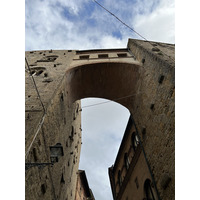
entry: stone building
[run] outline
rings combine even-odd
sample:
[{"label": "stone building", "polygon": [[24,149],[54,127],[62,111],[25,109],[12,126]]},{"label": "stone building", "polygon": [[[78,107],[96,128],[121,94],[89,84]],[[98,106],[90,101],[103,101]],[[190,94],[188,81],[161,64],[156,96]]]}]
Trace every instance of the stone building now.
[{"label": "stone building", "polygon": [[75,200],[95,200],[94,196],[93,195],[92,191],[89,187],[89,185],[87,179],[86,174],[84,170],[79,170],[78,173],[77,180],[76,191]]},{"label": "stone building", "polygon": [[[151,174],[151,169],[149,168],[145,153],[143,151],[139,136],[133,120],[132,116],[130,116],[123,138],[116,158],[114,165],[109,168],[109,176],[114,200],[140,200],[138,199],[145,200],[157,200],[158,198],[157,192],[153,182],[154,180]],[[169,179],[165,184],[169,184]]]},{"label": "stone building", "polygon": [[[81,99],[89,97],[96,97],[109,99],[119,103],[127,108],[130,112],[145,155],[148,167],[151,171],[152,175],[149,180],[153,182],[153,185],[157,192],[158,198],[163,200],[174,199],[174,143],[175,139],[174,128],[174,97],[175,93],[174,72],[174,45],[155,42],[148,42],[140,40],[129,39],[126,49],[117,49],[75,50],[52,50],[28,51],[25,53],[26,57],[26,71],[25,75],[26,93],[25,118],[26,132],[25,148],[26,200],[45,200],[43,199],[64,200],[75,199],[77,176],[81,146]],[[167,185],[165,180],[170,180]]]}]

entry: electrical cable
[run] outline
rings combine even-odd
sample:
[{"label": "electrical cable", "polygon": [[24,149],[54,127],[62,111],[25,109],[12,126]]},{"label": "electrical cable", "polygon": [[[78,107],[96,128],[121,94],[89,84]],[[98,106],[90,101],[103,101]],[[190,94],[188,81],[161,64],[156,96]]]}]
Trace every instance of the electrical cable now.
[{"label": "electrical cable", "polygon": [[134,94],[122,97],[111,100],[106,101],[98,103],[85,106],[81,107],[81,109],[90,107],[94,106],[97,106],[103,104],[110,103],[110,102],[119,100],[130,97],[140,94],[143,94],[141,93],[136,93],[138,94]]},{"label": "electrical cable", "polygon": [[32,75],[31,69],[25,56],[25,60],[28,68],[29,74],[32,78],[33,83],[37,93],[38,97],[43,108],[44,113],[45,113],[45,109],[44,105],[42,101],[38,90],[33,76]]},{"label": "electrical cable", "polygon": [[34,141],[38,134],[41,127],[44,122],[44,119],[46,115],[46,111],[43,103],[40,96],[39,92],[37,88],[37,86],[35,82],[34,77],[32,75],[31,69],[26,58],[25,56],[25,58],[26,64],[28,68],[29,74],[29,75],[32,79],[32,81],[34,85],[36,91],[41,104],[43,108],[43,115],[40,121],[36,132],[27,150],[25,154],[25,158],[27,158],[28,155]]},{"label": "electrical cable", "polygon": [[[154,45],[148,40],[132,28],[120,19],[114,14],[107,9],[98,2],[95,0],[93,0],[95,3],[101,7],[111,15],[114,17],[121,23],[132,31],[136,33],[136,34],[142,38],[152,46],[154,47]],[[175,60],[166,54],[164,52],[160,50],[160,52],[161,52],[172,60],[175,61]]]}]

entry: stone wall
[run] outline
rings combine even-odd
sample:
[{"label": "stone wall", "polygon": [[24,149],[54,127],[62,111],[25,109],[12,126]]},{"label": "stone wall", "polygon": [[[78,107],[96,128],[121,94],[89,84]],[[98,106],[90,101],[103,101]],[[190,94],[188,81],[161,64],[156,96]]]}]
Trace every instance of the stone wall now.
[{"label": "stone wall", "polygon": [[135,55],[137,60],[143,63],[143,65],[140,69],[140,75],[141,77],[138,83],[137,91],[137,95],[133,103],[131,112],[135,121],[139,134],[142,140],[149,164],[154,176],[155,180],[161,199],[166,200],[171,199],[175,199],[175,131],[174,108],[175,86],[174,45],[168,44],[151,42],[153,46],[148,42],[130,39],[128,45],[131,52]]},{"label": "stone wall", "polygon": [[[31,69],[31,73],[26,66],[26,139],[25,143],[26,163],[43,163],[50,162],[50,147],[59,143],[63,146],[64,154],[53,166],[47,166],[40,168],[36,167],[32,167],[26,170],[26,199],[30,200],[39,199],[57,199],[61,200],[74,199],[75,195],[76,182],[81,144],[81,130],[80,99],[88,97],[100,97],[110,99],[119,99],[115,101],[120,103],[129,109],[135,121],[140,136],[142,140],[149,164],[153,174],[161,199],[174,199],[174,144],[175,140],[174,127],[174,78],[174,45],[168,44],[142,41],[130,39],[128,43],[128,49],[116,50],[91,50],[86,51],[56,50],[26,52],[26,57]],[[40,98],[31,79],[30,74],[34,75],[33,76],[39,92]],[[42,100],[45,112],[41,103]],[[120,98],[126,96],[128,98]]]},{"label": "stone wall", "polygon": [[[49,58],[38,52],[26,52],[26,56],[31,68],[37,88],[46,111],[44,112],[37,95],[36,90],[29,74],[28,70],[26,70],[26,158],[25,163],[51,163],[50,156],[51,156],[50,147],[60,143],[63,148],[64,155],[58,158],[58,162],[55,162],[53,166],[49,165],[38,167],[39,166],[30,167],[25,170],[26,176],[26,190],[25,192],[27,200],[52,199],[62,200],[73,199],[75,198],[75,191],[79,161],[81,145],[81,117],[80,112],[81,106],[80,101],[77,101],[72,104],[69,103],[68,97],[68,93],[66,85],[65,72],[70,63],[70,61],[73,56],[73,51],[71,54],[64,51],[58,51],[54,57],[56,60],[44,61]],[[33,138],[39,129],[39,131],[35,139]],[[40,122],[42,122],[42,127],[38,126]],[[52,53],[47,52],[43,53],[47,55]]]}]

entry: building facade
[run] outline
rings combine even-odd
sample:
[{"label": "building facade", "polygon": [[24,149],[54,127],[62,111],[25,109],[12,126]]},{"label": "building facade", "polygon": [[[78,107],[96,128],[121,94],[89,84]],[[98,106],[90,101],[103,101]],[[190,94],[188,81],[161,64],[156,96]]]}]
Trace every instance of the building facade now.
[{"label": "building facade", "polygon": [[[49,199],[60,200],[64,200],[75,199],[77,176],[80,156],[81,144],[81,99],[89,97],[96,97],[114,100],[127,108],[134,120],[135,126],[143,148],[141,151],[145,153],[148,166],[152,174],[148,181],[154,181],[157,191],[158,199],[174,199],[174,190],[175,186],[174,171],[174,152],[175,148],[174,119],[175,75],[174,70],[174,45],[155,42],[148,42],[140,40],[129,39],[126,49],[117,49],[75,50],[50,50],[30,51],[25,53],[26,57],[26,106],[25,104],[26,117],[25,121],[26,129],[25,147],[26,199],[31,200]],[[139,160],[142,159],[142,153],[140,153]],[[141,182],[138,187],[143,187]]]},{"label": "building facade", "polygon": [[80,170],[78,171],[77,180],[76,191],[75,200],[95,200],[94,196],[93,195],[92,191],[89,186],[87,179],[86,174],[84,170]]},{"label": "building facade", "polygon": [[109,169],[109,176],[114,200],[140,200],[138,199],[145,200],[158,200],[157,190],[152,176],[151,175],[151,170],[148,165],[145,154],[143,150],[142,144],[133,121],[132,116],[130,116],[123,138],[114,164]]}]

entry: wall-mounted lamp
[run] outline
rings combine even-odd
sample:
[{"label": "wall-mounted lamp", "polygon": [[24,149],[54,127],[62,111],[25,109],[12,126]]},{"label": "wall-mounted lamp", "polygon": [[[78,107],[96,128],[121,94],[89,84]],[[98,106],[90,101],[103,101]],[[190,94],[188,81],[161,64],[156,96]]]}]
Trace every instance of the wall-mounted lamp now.
[{"label": "wall-mounted lamp", "polygon": [[50,158],[52,163],[58,162],[59,157],[63,156],[64,154],[62,145],[59,143],[55,144],[57,145],[51,146],[50,147]]},{"label": "wall-mounted lamp", "polygon": [[49,163],[25,163],[25,170],[26,170],[32,167],[36,166],[40,168],[44,167],[45,166],[49,165],[53,166],[55,162],[58,162],[59,157],[63,156],[64,154],[62,145],[59,143],[55,144],[57,145],[51,146],[50,147],[50,158],[51,162]]}]

